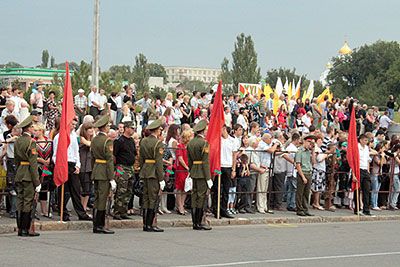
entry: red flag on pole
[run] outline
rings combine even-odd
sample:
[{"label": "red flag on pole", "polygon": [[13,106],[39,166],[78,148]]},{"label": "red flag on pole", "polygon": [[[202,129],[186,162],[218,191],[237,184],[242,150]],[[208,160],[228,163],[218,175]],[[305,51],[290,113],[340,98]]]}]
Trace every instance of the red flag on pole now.
[{"label": "red flag on pole", "polygon": [[210,121],[206,138],[210,145],[209,154],[210,171],[212,175],[212,177],[216,175],[216,171],[220,171],[221,167],[221,140],[222,128],[224,124],[224,110],[222,96],[222,82],[220,79],[218,86],[217,91],[214,98],[213,107],[211,113]]},{"label": "red flag on pole", "polygon": [[54,171],[54,182],[57,187],[65,183],[68,179],[68,154],[67,150],[70,143],[70,124],[75,116],[74,106],[73,102],[72,89],[69,70],[69,65],[66,61],[66,71],[63,95],[62,109],[59,134],[55,166]]},{"label": "red flag on pole", "polygon": [[352,170],[353,175],[355,176],[358,181],[358,183],[352,182],[352,190],[354,191],[359,188],[360,182],[360,158],[359,153],[357,135],[356,130],[356,126],[355,111],[353,106],[351,113],[350,123],[349,130],[348,139],[347,154],[347,158],[349,165]]}]

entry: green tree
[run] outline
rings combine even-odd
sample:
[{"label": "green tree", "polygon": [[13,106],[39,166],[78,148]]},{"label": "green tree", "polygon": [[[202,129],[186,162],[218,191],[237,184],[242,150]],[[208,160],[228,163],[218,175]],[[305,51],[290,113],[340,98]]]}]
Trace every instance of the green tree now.
[{"label": "green tree", "polygon": [[245,37],[245,33],[241,33],[237,37],[234,50],[232,53],[232,77],[233,87],[237,86],[239,82],[248,83],[259,83],[261,79],[260,70],[257,64],[257,54],[255,50],[253,41],[250,35]]},{"label": "green tree", "polygon": [[49,54],[48,50],[43,50],[42,53],[42,59],[41,57],[42,61],[41,66],[42,68],[46,68],[48,67],[49,59]]},{"label": "green tree", "polygon": [[120,75],[124,81],[128,81],[128,82],[132,81],[132,74],[131,67],[128,65],[114,65],[109,68],[110,76],[111,74],[111,79],[115,80],[118,74],[119,75]]},{"label": "green tree", "polygon": [[164,84],[168,82],[167,81],[168,76],[165,69],[161,64],[153,63],[149,63],[148,66],[149,71],[149,75],[152,77],[163,77],[163,80]]},{"label": "green tree", "polygon": [[50,62],[50,68],[54,68],[55,66],[55,58],[52,56],[51,55]]},{"label": "green tree", "polygon": [[221,73],[218,79],[222,81],[223,89],[224,93],[227,94],[231,94],[235,93],[232,84],[232,74],[230,69],[229,68],[229,61],[225,56],[221,64]]},{"label": "green tree", "polygon": [[[364,102],[371,105],[384,105],[389,94],[397,96],[400,94],[400,89],[398,83],[400,79],[399,63],[400,55],[400,47],[398,42],[378,41],[370,45],[362,45],[359,49],[355,49],[351,55],[335,57],[332,60],[333,66],[327,77],[328,84],[330,85],[335,96],[341,97],[352,96],[360,99]],[[376,98],[373,96],[380,96]]]},{"label": "green tree", "polygon": [[91,73],[91,65],[82,60],[77,70],[75,70],[73,74],[71,79],[72,87],[74,94],[76,94],[78,89],[82,88],[86,91],[89,91],[90,86],[90,82],[89,77]]},{"label": "green tree", "polygon": [[137,85],[137,90],[140,96],[144,92],[148,90],[148,80],[150,76],[148,66],[147,59],[141,52],[139,55],[135,57],[135,64],[132,70],[134,83]]},{"label": "green tree", "polygon": [[21,64],[14,62],[11,61],[5,64],[0,64],[0,68],[22,68],[23,66]]}]

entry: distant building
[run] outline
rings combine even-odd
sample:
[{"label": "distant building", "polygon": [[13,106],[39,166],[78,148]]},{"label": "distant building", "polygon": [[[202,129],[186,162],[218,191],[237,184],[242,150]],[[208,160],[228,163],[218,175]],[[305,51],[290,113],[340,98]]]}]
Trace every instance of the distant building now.
[{"label": "distant building", "polygon": [[162,88],[164,87],[164,78],[162,77],[149,77],[148,84],[149,88],[152,89],[157,88],[155,87]]},{"label": "distant building", "polygon": [[65,74],[65,70],[48,69],[34,68],[2,68],[0,71],[0,79],[4,85],[10,86],[14,81],[18,80],[19,84],[23,86],[26,90],[34,83],[42,85],[48,85],[52,84],[54,75],[57,75],[62,78]]},{"label": "distant building", "polygon": [[218,78],[221,73],[221,69],[213,68],[190,67],[176,66],[169,66],[165,68],[166,72],[168,76],[168,82],[181,82],[186,80],[195,81],[193,80],[201,81],[206,83],[217,82]]}]

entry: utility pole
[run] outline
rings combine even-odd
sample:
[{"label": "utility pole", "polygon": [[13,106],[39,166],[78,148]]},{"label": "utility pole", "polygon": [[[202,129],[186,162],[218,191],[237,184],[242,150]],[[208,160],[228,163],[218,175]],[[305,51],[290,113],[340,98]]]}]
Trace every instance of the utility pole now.
[{"label": "utility pole", "polygon": [[91,84],[92,86],[96,86],[97,90],[99,90],[98,85],[99,87],[99,1],[101,0],[94,0],[94,12],[93,33],[93,40],[92,61],[92,75]]}]

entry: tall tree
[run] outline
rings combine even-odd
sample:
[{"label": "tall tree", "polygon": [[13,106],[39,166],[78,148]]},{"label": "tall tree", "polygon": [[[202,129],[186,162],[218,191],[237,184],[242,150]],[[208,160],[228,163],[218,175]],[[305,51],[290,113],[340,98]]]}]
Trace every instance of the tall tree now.
[{"label": "tall tree", "polygon": [[77,90],[81,88],[85,90],[86,91],[88,91],[90,87],[90,82],[89,77],[91,73],[91,65],[82,60],[77,70],[75,70],[72,76],[71,83],[72,81],[72,88],[74,93],[77,93]]},{"label": "tall tree", "polygon": [[255,50],[253,41],[250,35],[245,37],[245,33],[241,33],[237,37],[234,50],[232,53],[232,76],[233,86],[237,86],[239,82],[250,83],[259,83],[261,79],[260,70],[257,64],[257,54]]},{"label": "tall tree", "polygon": [[55,66],[55,58],[52,56],[51,55],[50,62],[50,68],[54,68]]},{"label": "tall tree", "polygon": [[221,64],[221,73],[219,77],[220,80],[222,80],[223,88],[224,93],[234,93],[234,91],[232,87],[232,74],[230,69],[229,68],[229,61],[225,56]]},{"label": "tall tree", "polygon": [[327,81],[335,95],[339,97],[353,96],[360,99],[364,102],[371,105],[384,105],[387,99],[387,95],[392,94],[398,97],[400,96],[400,89],[398,81],[400,80],[400,46],[398,42],[378,41],[372,44],[362,46],[358,49],[355,49],[351,55],[334,57],[332,60],[333,66],[327,77]]},{"label": "tall tree", "polygon": [[49,59],[49,54],[48,50],[43,50],[42,53],[42,61],[41,66],[42,68],[46,68],[48,67]]},{"label": "tall tree", "polygon": [[128,81],[130,82],[132,79],[132,74],[131,67],[128,65],[114,65],[109,68],[109,71],[112,79],[116,79],[117,75],[119,75],[121,76],[123,80]]},{"label": "tall tree", "polygon": [[165,68],[161,64],[153,63],[149,63],[148,66],[149,71],[149,75],[152,77],[163,77],[164,84],[167,83],[167,79],[168,77]]},{"label": "tall tree", "polygon": [[137,89],[139,93],[143,93],[144,91],[148,90],[148,80],[150,76],[148,66],[147,59],[141,52],[139,55],[135,57],[135,64],[132,70],[134,83],[137,85]]}]

